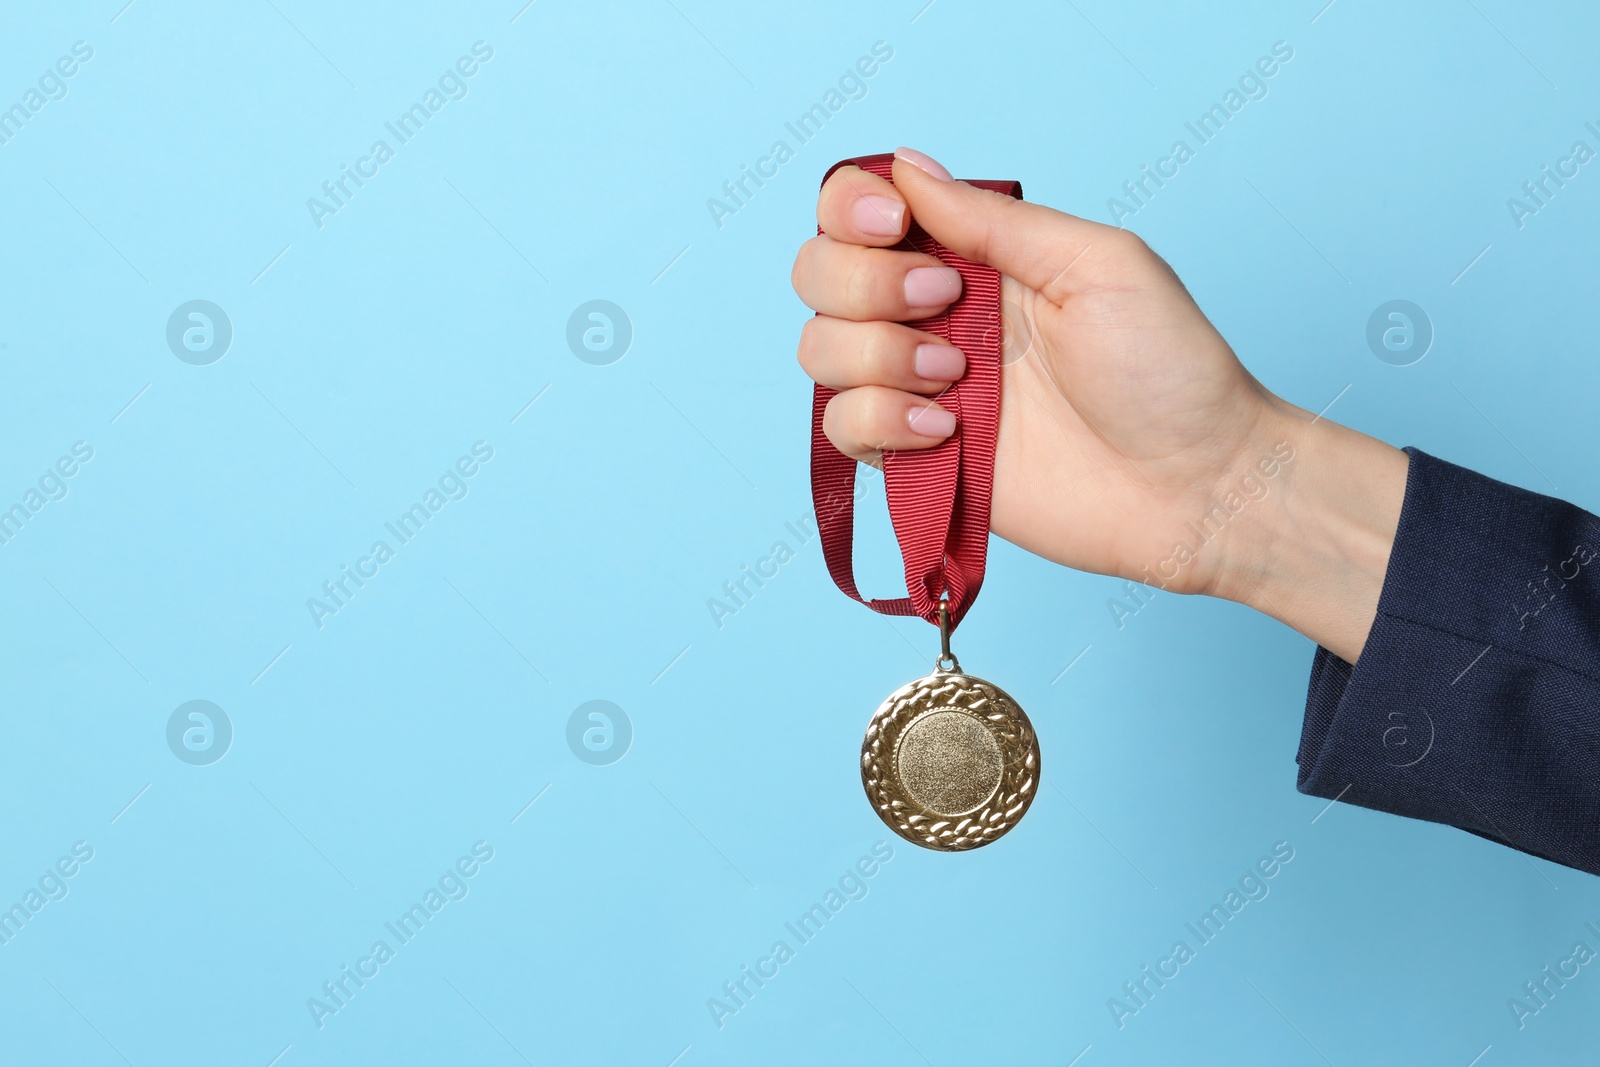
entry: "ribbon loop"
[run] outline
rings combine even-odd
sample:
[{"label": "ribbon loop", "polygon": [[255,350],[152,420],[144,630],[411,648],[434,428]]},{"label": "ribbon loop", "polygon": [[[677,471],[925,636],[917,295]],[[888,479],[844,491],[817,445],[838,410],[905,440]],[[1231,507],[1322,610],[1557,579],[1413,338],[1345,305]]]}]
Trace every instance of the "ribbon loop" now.
[{"label": "ribbon loop", "polygon": [[[820,539],[830,575],[844,593],[885,615],[918,616],[937,626],[941,599],[949,599],[949,630],[955,629],[978,594],[984,577],[999,409],[1002,331],[999,271],[970,262],[942,246],[913,221],[906,239],[895,248],[921,252],[961,272],[963,293],[943,314],[907,324],[943,338],[966,354],[967,370],[961,379],[934,399],[957,416],[957,430],[940,444],[925,450],[885,451],[883,461],[889,511],[904,562],[908,597],[865,600],[856,587],[852,562],[855,461],[834,449],[823,431],[824,410],[836,391],[818,384],[813,394],[811,481]],[[892,153],[844,159],[829,169],[823,181],[841,166],[853,165],[892,182]],[[1021,184],[1009,181],[970,181],[974,185],[1022,198]]]}]

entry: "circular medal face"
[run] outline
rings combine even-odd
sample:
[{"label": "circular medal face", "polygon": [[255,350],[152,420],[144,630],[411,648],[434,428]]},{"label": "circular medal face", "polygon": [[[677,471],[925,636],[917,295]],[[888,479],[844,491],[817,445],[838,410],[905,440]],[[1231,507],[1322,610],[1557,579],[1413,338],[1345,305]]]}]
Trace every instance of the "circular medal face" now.
[{"label": "circular medal face", "polygon": [[862,748],[862,780],[869,799],[884,822],[903,839],[939,851],[962,851],[996,840],[1016,825],[1033,800],[1039,778],[1040,754],[1037,739],[1027,715],[1007,693],[985,680],[954,671],[939,671],[905,685],[885,700],[870,721]]}]

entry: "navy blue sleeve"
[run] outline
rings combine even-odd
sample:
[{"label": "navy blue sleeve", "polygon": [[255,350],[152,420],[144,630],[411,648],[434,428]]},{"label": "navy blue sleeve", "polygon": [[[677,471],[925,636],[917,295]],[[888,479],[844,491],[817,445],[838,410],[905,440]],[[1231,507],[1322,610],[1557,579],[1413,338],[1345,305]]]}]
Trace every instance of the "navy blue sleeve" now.
[{"label": "navy blue sleeve", "polygon": [[1563,501],[1516,488],[1407,447],[1410,463],[1401,516],[1372,631],[1354,667],[1320,646],[1314,659],[1298,761],[1300,792],[1459,828],[1566,866],[1600,875],[1600,518]]}]

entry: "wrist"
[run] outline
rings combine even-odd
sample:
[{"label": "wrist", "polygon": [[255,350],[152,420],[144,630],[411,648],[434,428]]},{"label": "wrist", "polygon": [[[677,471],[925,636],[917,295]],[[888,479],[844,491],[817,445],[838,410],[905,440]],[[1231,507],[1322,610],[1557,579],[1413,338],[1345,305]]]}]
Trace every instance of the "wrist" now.
[{"label": "wrist", "polygon": [[[1224,560],[1212,593],[1275,617],[1348,662],[1355,663],[1372,626],[1398,524],[1409,465],[1407,454],[1381,441],[1271,397],[1255,437],[1254,456],[1268,491],[1249,523],[1242,524]],[[1277,474],[1267,475],[1274,460]]]}]

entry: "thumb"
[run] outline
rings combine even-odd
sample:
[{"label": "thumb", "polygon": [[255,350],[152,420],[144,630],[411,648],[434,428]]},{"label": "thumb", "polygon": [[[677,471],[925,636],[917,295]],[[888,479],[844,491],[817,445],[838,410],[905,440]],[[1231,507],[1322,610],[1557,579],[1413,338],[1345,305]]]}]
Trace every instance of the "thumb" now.
[{"label": "thumb", "polygon": [[1086,287],[1094,274],[1080,265],[1078,271],[1068,271],[1092,250],[1107,252],[1131,239],[1128,232],[953,179],[944,167],[920,152],[903,147],[896,150],[892,173],[896,190],[904,196],[917,223],[943,245],[967,259],[993,267],[1056,302]]}]

